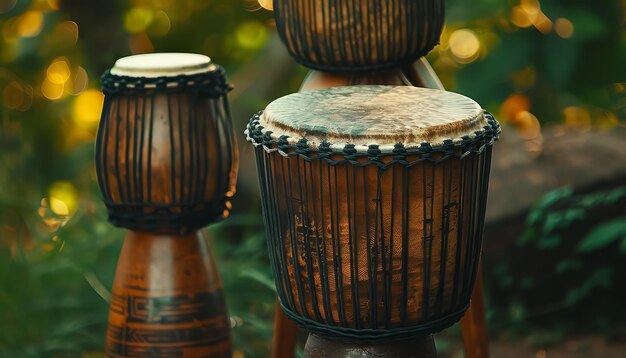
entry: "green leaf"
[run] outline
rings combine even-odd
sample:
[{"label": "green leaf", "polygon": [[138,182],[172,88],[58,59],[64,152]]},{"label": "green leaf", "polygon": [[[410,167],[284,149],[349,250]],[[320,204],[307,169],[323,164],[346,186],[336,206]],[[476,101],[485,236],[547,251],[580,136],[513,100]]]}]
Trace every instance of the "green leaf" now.
[{"label": "green leaf", "polygon": [[562,213],[555,212],[547,215],[542,228],[542,232],[545,234],[548,234],[552,232],[556,229],[566,226],[564,221],[564,217]]},{"label": "green leaf", "polygon": [[560,246],[561,242],[562,241],[560,236],[556,235],[551,235],[553,236],[542,237],[537,243],[537,248],[541,250],[548,250],[552,249],[557,248]]},{"label": "green leaf", "polygon": [[619,219],[609,221],[596,227],[588,233],[578,247],[578,252],[589,252],[598,250],[607,246],[618,240],[626,238],[626,219],[621,218]]},{"label": "green leaf", "polygon": [[559,262],[555,268],[555,273],[560,274],[569,271],[573,271],[578,270],[582,268],[582,262],[578,260],[565,260],[560,262]]},{"label": "green leaf", "polygon": [[275,281],[271,278],[265,275],[261,272],[253,269],[244,269],[239,276],[249,278],[265,286],[271,290],[275,292]]}]

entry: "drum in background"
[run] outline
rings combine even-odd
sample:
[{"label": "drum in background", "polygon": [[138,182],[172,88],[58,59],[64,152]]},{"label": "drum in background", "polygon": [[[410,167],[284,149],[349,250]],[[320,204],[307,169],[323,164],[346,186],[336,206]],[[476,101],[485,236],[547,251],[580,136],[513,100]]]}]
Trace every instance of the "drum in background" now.
[{"label": "drum in background", "polygon": [[492,145],[500,131],[498,123],[470,99],[451,92],[411,87],[371,86],[347,86],[288,95],[273,102],[262,113],[252,117],[247,130],[248,140],[255,145],[270,255],[281,305],[288,316],[315,334],[359,341],[383,342],[434,333],[455,323],[467,308],[475,279],[480,255]]},{"label": "drum in background", "polygon": [[278,32],[290,53],[297,61],[307,67],[319,70],[338,72],[366,71],[396,67],[410,63],[425,55],[438,43],[444,20],[444,0],[309,0],[297,1],[275,0],[273,8]]},{"label": "drum in background", "polygon": [[226,94],[229,90],[223,69],[202,55],[170,53],[132,56],[118,60],[113,68],[102,76],[102,84],[105,101],[96,142],[96,160],[98,180],[112,224],[132,230],[127,233],[119,260],[111,295],[106,345],[106,356],[117,357],[142,356],[231,357],[230,323],[219,276],[206,239],[199,229],[228,215],[237,175],[237,152]]},{"label": "drum in background", "polygon": [[[105,101],[97,137],[96,160],[98,178],[111,223],[120,227],[152,231],[179,232],[201,228],[228,215],[230,207],[229,199],[234,195],[236,182],[238,155],[226,96],[229,90],[224,70],[205,56],[192,54],[150,54],[124,58],[117,61],[115,67],[103,75],[102,82]],[[176,73],[166,70],[175,65]]]}]

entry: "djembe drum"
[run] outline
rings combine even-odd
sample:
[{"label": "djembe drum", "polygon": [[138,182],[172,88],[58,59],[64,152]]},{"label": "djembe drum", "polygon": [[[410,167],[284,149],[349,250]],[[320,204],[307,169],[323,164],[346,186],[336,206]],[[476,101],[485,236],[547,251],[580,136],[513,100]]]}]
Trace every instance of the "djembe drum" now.
[{"label": "djembe drum", "polygon": [[288,316],[311,332],[304,353],[310,357],[374,356],[388,354],[400,357],[434,353],[431,334],[456,323],[467,308],[475,279],[480,255],[492,145],[500,133],[499,124],[471,99],[451,92],[413,87],[369,86],[347,86],[288,95],[273,102],[260,114],[253,117],[247,127],[247,138],[255,147],[269,251],[281,306]]},{"label": "djembe drum", "polygon": [[440,82],[423,56],[438,44],[444,21],[444,0],[331,0],[319,1],[311,0],[297,1],[275,0],[273,8],[278,32],[289,52],[296,61],[313,70],[308,74],[302,89],[317,89],[343,85],[371,84],[410,85],[429,87],[441,87]]},{"label": "djembe drum", "polygon": [[229,90],[223,69],[205,56],[193,54],[147,54],[119,59],[113,68],[102,76],[102,85],[105,101],[96,142],[96,160],[98,179],[111,224],[129,229],[119,260],[111,297],[106,352],[111,357],[145,356],[230,357],[230,327],[219,276],[205,238],[199,229],[228,215],[237,175],[237,152],[226,94]]}]

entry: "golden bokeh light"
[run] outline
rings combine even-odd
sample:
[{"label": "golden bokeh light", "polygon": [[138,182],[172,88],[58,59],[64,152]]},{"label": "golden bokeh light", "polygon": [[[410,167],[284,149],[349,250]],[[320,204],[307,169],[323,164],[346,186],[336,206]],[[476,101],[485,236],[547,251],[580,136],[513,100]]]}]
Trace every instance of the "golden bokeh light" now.
[{"label": "golden bokeh light", "polygon": [[19,36],[24,37],[33,37],[37,35],[41,32],[43,26],[44,18],[43,13],[40,11],[29,10],[31,11],[27,11],[19,17],[17,24],[17,32]]},{"label": "golden bokeh light", "polygon": [[471,62],[477,58],[480,50],[480,42],[474,31],[467,29],[460,29],[455,31],[451,34],[448,42],[450,51],[456,60],[461,63],[467,63]]},{"label": "golden bokeh light", "polygon": [[47,3],[50,8],[50,9],[55,10],[59,10],[60,7],[59,4],[60,1],[58,0],[47,0]]},{"label": "golden bokeh light", "polygon": [[527,13],[529,17],[532,20],[534,16],[538,15],[541,11],[541,9],[540,4],[538,0],[521,0],[520,3],[520,7],[523,11]]},{"label": "golden bokeh light", "polygon": [[128,32],[133,33],[138,33],[146,30],[146,29],[151,23],[154,17],[153,11],[149,7],[138,6],[132,8],[126,13],[124,21],[124,27]]},{"label": "golden bokeh light", "polygon": [[576,106],[570,106],[563,109],[564,121],[566,126],[575,128],[583,130],[590,130],[592,121],[591,116],[588,110],[582,107]]},{"label": "golden bokeh light", "polygon": [[518,134],[521,138],[525,140],[529,140],[537,138],[541,136],[541,126],[539,121],[536,116],[529,112],[524,110],[517,113],[513,122],[515,124]]},{"label": "golden bokeh light", "polygon": [[537,30],[538,30],[545,35],[551,32],[553,27],[553,23],[543,12],[539,12],[533,21],[533,24]]},{"label": "golden bokeh light", "polygon": [[235,32],[235,37],[237,42],[242,48],[249,49],[253,50],[262,47],[265,43],[269,34],[265,25],[258,21],[246,21],[238,26]]},{"label": "golden bokeh light", "polygon": [[529,98],[524,94],[516,93],[509,96],[502,104],[500,109],[500,113],[502,117],[510,121],[514,121],[519,113],[525,111],[529,111],[531,103]]},{"label": "golden bokeh light", "polygon": [[72,74],[71,82],[68,82],[69,86],[68,91],[73,95],[77,95],[84,91],[87,87],[89,78],[87,72],[83,67],[79,66]]},{"label": "golden bokeh light", "polygon": [[264,9],[272,11],[273,9],[273,0],[258,0],[259,5]]},{"label": "golden bokeh light", "polygon": [[63,97],[65,88],[64,84],[55,83],[51,81],[46,77],[41,86],[41,92],[44,97],[50,100],[57,100]]},{"label": "golden bokeh light", "polygon": [[522,28],[526,28],[531,26],[532,25],[532,21],[529,16],[527,12],[520,6],[515,6],[512,8],[511,15],[511,22],[516,26]]},{"label": "golden bokeh light", "polygon": [[48,196],[51,210],[57,215],[62,216],[66,216],[73,215],[78,206],[78,192],[70,181],[55,181],[50,187]]},{"label": "golden bokeh light", "polygon": [[47,69],[47,79],[51,82],[55,84],[59,84],[63,85],[71,77],[71,72],[68,61],[67,57],[61,57],[54,60]]},{"label": "golden bokeh light", "polygon": [[74,102],[73,109],[73,118],[76,124],[82,127],[94,127],[99,121],[104,101],[104,96],[102,92],[96,89],[88,89],[79,95]]},{"label": "golden bokeh light", "polygon": [[73,21],[62,21],[55,26],[55,35],[62,39],[66,39],[73,44],[76,44],[78,40],[79,32],[78,24]]},{"label": "golden bokeh light", "polygon": [[555,25],[555,31],[557,35],[565,39],[567,39],[571,37],[574,33],[574,27],[573,23],[569,20],[565,18],[560,18],[556,20]]},{"label": "golden bokeh light", "polygon": [[156,13],[148,28],[148,32],[152,35],[159,36],[164,36],[170,31],[171,27],[171,21],[167,13],[161,10]]},{"label": "golden bokeh light", "polygon": [[617,126],[620,121],[615,113],[611,111],[605,110],[600,110],[594,117],[594,126],[603,129],[611,129]]}]

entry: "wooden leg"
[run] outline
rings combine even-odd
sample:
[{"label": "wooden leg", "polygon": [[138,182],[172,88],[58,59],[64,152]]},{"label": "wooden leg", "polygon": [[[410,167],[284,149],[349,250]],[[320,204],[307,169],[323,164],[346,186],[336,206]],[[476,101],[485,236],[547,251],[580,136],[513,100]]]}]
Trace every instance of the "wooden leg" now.
[{"label": "wooden leg", "polygon": [[271,358],[290,358],[294,357],[294,354],[297,343],[297,333],[298,329],[295,323],[288,318],[284,313],[277,300],[276,299],[274,322],[274,328],[272,341],[271,354]]},{"label": "wooden leg", "polygon": [[461,330],[463,338],[464,349],[466,358],[487,358],[490,356],[489,349],[489,340],[485,318],[482,261],[479,268],[473,293],[472,292],[471,304],[467,312],[461,320]]}]

